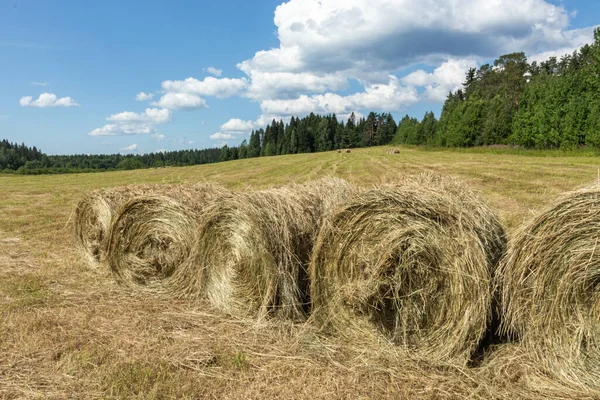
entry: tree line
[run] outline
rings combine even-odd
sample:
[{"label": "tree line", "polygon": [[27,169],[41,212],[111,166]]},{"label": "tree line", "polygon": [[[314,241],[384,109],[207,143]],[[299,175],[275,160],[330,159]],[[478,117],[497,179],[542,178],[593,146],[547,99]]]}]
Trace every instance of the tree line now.
[{"label": "tree line", "polygon": [[513,53],[501,56],[492,65],[486,64],[477,69],[472,68],[467,72],[462,88],[448,94],[438,121],[432,113],[427,113],[422,121],[406,116],[400,122],[394,142],[401,144],[459,147],[481,146],[501,144],[540,149],[575,149],[583,147],[600,148],[600,27],[594,31],[594,42],[558,59],[554,57],[540,63],[528,63],[524,53]]},{"label": "tree line", "polygon": [[134,155],[109,154],[91,155],[82,154],[74,155],[60,155],[48,156],[35,147],[30,148],[23,144],[11,143],[7,140],[1,140],[0,145],[0,171],[12,173],[31,174],[65,173],[78,172],[95,172],[117,170],[126,170],[157,167],[184,166],[219,162],[221,153],[221,149],[212,148],[199,150],[185,150]]},{"label": "tree line", "polygon": [[4,140],[0,142],[0,171],[24,173],[50,173],[85,172],[204,164],[229,160],[266,156],[316,152],[390,144],[388,143],[448,147],[464,147],[494,145],[513,145],[525,148],[549,149],[553,148],[574,149],[585,147],[600,148],[600,27],[594,31],[594,42],[558,59],[554,56],[540,63],[528,63],[524,53],[520,52],[503,55],[493,62],[467,71],[462,88],[448,94],[439,119],[430,111],[420,120],[407,115],[397,124],[391,114],[370,112],[368,116],[357,118],[353,112],[347,121],[339,120],[335,114],[322,116],[312,113],[303,118],[292,117],[289,123],[274,120],[266,127],[252,131],[249,138],[238,146],[195,150],[185,150],[137,155],[78,155],[48,156],[35,147],[29,147]]}]

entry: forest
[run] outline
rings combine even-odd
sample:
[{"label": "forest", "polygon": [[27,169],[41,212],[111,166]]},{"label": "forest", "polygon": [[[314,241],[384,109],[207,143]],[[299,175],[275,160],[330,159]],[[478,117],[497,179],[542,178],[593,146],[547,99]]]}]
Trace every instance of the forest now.
[{"label": "forest", "polygon": [[267,127],[252,131],[249,137],[238,146],[197,150],[185,150],[137,155],[74,155],[48,156],[36,148],[3,140],[0,144],[0,171],[28,174],[82,172],[193,165],[238,159],[266,156],[316,152],[391,144],[418,145],[444,147],[464,147],[502,145],[539,149],[563,149],[600,148],[600,27],[594,31],[594,42],[558,59],[554,57],[540,63],[529,63],[523,52],[502,55],[492,63],[468,70],[462,88],[449,93],[438,120],[432,111],[426,112],[421,120],[406,115],[397,124],[391,114],[370,112],[367,116],[357,118],[353,112],[347,121],[339,120],[335,114],[323,116],[312,113],[303,118],[292,117],[289,123],[274,120]]}]

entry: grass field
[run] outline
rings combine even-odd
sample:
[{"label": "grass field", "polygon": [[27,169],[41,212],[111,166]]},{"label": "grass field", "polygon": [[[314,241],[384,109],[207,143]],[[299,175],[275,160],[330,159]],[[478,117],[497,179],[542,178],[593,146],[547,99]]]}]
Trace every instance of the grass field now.
[{"label": "grass field", "polygon": [[380,147],[341,153],[334,152],[243,160],[202,166],[102,173],[44,176],[0,175],[0,398],[344,398],[450,398],[470,395],[474,398],[514,398],[511,387],[494,386],[494,382],[476,379],[476,372],[445,366],[399,365],[392,354],[376,356],[314,335],[310,327],[268,322],[259,323],[222,317],[200,304],[139,296],[127,292],[114,283],[108,271],[90,269],[77,257],[70,218],[77,202],[89,190],[134,183],[190,183],[210,180],[232,189],[261,188],[314,179],[328,175],[340,177],[366,188],[405,175],[427,170],[461,177],[482,193],[509,231],[552,200],[558,194],[599,180],[599,160],[592,157],[558,157],[402,149],[401,154],[386,154],[388,148]]}]

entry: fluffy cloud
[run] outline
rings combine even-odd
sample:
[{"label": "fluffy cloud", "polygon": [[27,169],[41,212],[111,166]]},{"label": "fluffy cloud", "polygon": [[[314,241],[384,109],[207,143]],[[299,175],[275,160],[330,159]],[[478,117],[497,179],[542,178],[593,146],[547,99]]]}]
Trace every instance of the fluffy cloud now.
[{"label": "fluffy cloud", "polygon": [[[323,93],[345,89],[348,79],[355,79],[364,84],[385,83],[388,75],[412,64],[423,63],[439,66],[444,60],[455,59],[491,58],[508,52],[521,51],[534,54],[559,48],[574,48],[592,37],[591,30],[568,30],[569,16],[566,10],[545,0],[499,0],[495,1],[447,0],[414,1],[410,0],[325,0],[317,1],[291,0],[276,7],[274,17],[279,43],[279,48],[257,51],[253,57],[238,64],[238,68],[250,77],[249,96],[258,100],[294,98],[301,94]],[[433,82],[427,98],[439,100],[441,92],[451,85],[440,82],[437,87]]]},{"label": "fluffy cloud", "polygon": [[266,100],[260,103],[263,114],[276,115],[305,115],[311,112],[325,114],[329,113],[344,114],[363,109],[374,110],[395,111],[418,102],[418,95],[415,88],[402,85],[396,76],[390,76],[388,84],[374,84],[365,86],[365,91],[346,96],[330,93],[310,96],[302,95],[298,99],[286,100]]},{"label": "fluffy cloud", "polygon": [[552,57],[556,57],[560,59],[560,57],[566,54],[572,54],[575,50],[580,48],[584,45],[592,42],[594,29],[599,26],[593,26],[585,28],[572,30],[564,32],[564,36],[567,40],[567,42],[564,46],[528,56],[528,60],[530,63],[535,61],[540,62],[544,61]]},{"label": "fluffy cloud", "polygon": [[136,144],[132,144],[130,145],[120,149],[123,152],[133,152],[137,150],[138,145]]},{"label": "fluffy cloud", "polygon": [[114,136],[123,135],[146,134],[154,133],[160,136],[155,130],[155,125],[170,122],[172,114],[169,109],[148,108],[142,113],[138,113],[127,111],[111,115],[106,119],[113,123],[107,124],[88,133],[89,136]]},{"label": "fluffy cloud", "polygon": [[229,120],[220,127],[221,132],[236,133],[248,133],[256,127],[255,122],[251,121],[246,121],[239,119],[235,118]]},{"label": "fluffy cloud", "polygon": [[339,73],[335,73],[319,75],[301,72],[297,73],[287,72],[266,72],[250,70],[248,72],[251,79],[247,94],[248,97],[258,100],[283,98],[281,99],[287,99],[296,97],[300,94],[311,93],[322,93],[328,91],[338,91],[348,88],[348,81],[346,77]]},{"label": "fluffy cloud", "polygon": [[141,92],[136,95],[136,100],[139,101],[145,101],[150,100],[153,98],[154,94],[153,93],[149,93]]},{"label": "fluffy cloud", "polygon": [[205,69],[206,71],[207,72],[217,77],[221,76],[222,74],[222,70],[220,69],[215,68],[211,66]]},{"label": "fluffy cloud", "polygon": [[70,97],[57,98],[56,94],[48,93],[43,93],[39,95],[38,99],[34,100],[32,96],[26,96],[21,98],[19,102],[21,106],[26,107],[38,107],[42,108],[49,107],[77,107],[81,106],[77,103]]},{"label": "fluffy cloud", "polygon": [[409,86],[422,87],[425,89],[424,99],[435,102],[443,102],[450,91],[454,91],[461,87],[465,79],[465,71],[473,67],[477,67],[477,63],[475,59],[451,59],[445,62],[435,69],[430,73],[420,70],[415,71],[402,78],[401,82]]},{"label": "fluffy cloud", "polygon": [[234,136],[231,134],[227,133],[217,132],[217,133],[210,135],[210,139],[213,140],[229,140],[234,139]]},{"label": "fluffy cloud", "polygon": [[169,80],[162,82],[161,86],[165,91],[170,92],[192,94],[202,96],[213,96],[223,98],[234,96],[239,94],[245,90],[248,84],[247,80],[243,78],[242,79],[222,78],[207,77],[203,80],[199,80],[195,78],[191,77],[184,80],[174,81]]},{"label": "fluffy cloud", "polygon": [[121,122],[145,122],[157,124],[161,123],[170,122],[172,114],[170,110],[166,109],[151,108],[147,108],[143,113],[138,113],[127,111],[112,115],[107,118],[108,121]]},{"label": "fluffy cloud", "polygon": [[205,100],[197,95],[188,93],[166,93],[157,102],[153,102],[152,105],[165,108],[171,110],[190,110],[200,108],[207,108],[208,106]]},{"label": "fluffy cloud", "polygon": [[282,66],[287,72],[313,71],[328,72],[345,70],[368,71],[373,69],[394,70],[412,63],[423,61],[432,55],[467,56],[471,55],[496,56],[498,52],[521,50],[536,52],[547,47],[556,47],[570,40],[564,31],[569,26],[569,17],[565,9],[543,0],[501,0],[497,1],[443,0],[414,1],[404,0],[324,0],[317,2],[308,2],[301,0],[291,0],[277,7],[274,19],[280,43],[279,49],[259,52],[250,60],[243,63],[242,70],[281,71]]}]

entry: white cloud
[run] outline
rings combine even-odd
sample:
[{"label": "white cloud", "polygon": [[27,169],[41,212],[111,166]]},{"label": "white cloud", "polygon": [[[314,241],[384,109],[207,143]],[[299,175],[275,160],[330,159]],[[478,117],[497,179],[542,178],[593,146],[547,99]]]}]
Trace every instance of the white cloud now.
[{"label": "white cloud", "polygon": [[49,107],[77,107],[81,106],[77,103],[70,97],[57,98],[56,94],[48,93],[43,93],[39,95],[38,99],[34,100],[32,96],[26,96],[21,98],[19,102],[21,106],[26,107],[38,107],[42,108]]},{"label": "white cloud", "polygon": [[[564,7],[555,5],[546,0],[498,0],[494,1],[444,0],[411,1],[407,0],[323,0],[319,1],[291,0],[276,7],[274,18],[280,47],[256,52],[253,57],[237,65],[250,79],[248,96],[256,100],[291,99],[303,94],[334,92],[346,88],[348,80],[354,79],[365,85],[386,83],[387,76],[415,63],[425,63],[436,66],[449,59],[493,58],[505,53],[519,51],[534,54],[559,48],[574,48],[581,43],[577,36],[592,37],[591,31],[569,30],[569,15]],[[428,90],[431,99],[440,99],[439,93],[449,85],[440,83]]]},{"label": "white cloud", "polygon": [[348,86],[348,78],[339,73],[335,73],[319,75],[301,72],[297,73],[287,72],[270,72],[254,71],[250,70],[249,74],[251,78],[251,82],[247,94],[248,97],[258,100],[283,98],[281,99],[293,98],[304,93],[322,93],[330,90],[335,91],[346,89]]},{"label": "white cloud", "polygon": [[142,113],[138,113],[127,111],[112,115],[107,118],[108,121],[121,122],[146,122],[158,124],[161,123],[170,122],[172,113],[170,110],[162,108],[163,109],[155,108],[148,108]]},{"label": "white cloud", "polygon": [[120,149],[123,152],[133,152],[137,150],[138,145],[136,144],[132,144],[130,145]]},{"label": "white cloud", "polygon": [[599,26],[590,27],[568,31],[564,32],[564,35],[567,39],[567,45],[562,47],[549,50],[529,55],[527,60],[531,63],[535,61],[539,63],[547,60],[551,57],[557,57],[558,59],[565,54],[571,54],[576,50],[580,48],[585,44],[589,44],[593,42],[593,30]]},{"label": "white cloud", "polygon": [[425,92],[424,99],[435,102],[444,102],[449,92],[454,91],[460,88],[465,79],[465,74],[468,69],[472,67],[477,67],[476,59],[471,58],[466,59],[449,59],[438,67],[433,72],[429,73],[422,70],[417,70],[402,78],[401,82],[410,86],[421,87],[425,88]]},{"label": "white cloud", "polygon": [[324,114],[330,113],[345,114],[363,109],[372,110],[397,111],[418,101],[418,96],[415,88],[402,85],[396,76],[390,76],[388,84],[375,84],[366,86],[365,91],[345,96],[332,93],[311,96],[303,95],[296,99],[288,100],[264,100],[260,104],[263,113],[271,115],[296,115],[301,116],[312,112]]},{"label": "white cloud", "polygon": [[149,93],[141,92],[136,95],[136,100],[139,101],[145,101],[150,100],[153,98],[154,94],[153,93]]},{"label": "white cloud", "polygon": [[158,141],[161,141],[165,139],[167,137],[163,134],[159,133],[155,133],[155,134],[150,135]]},{"label": "white cloud", "polygon": [[161,86],[165,91],[169,92],[191,94],[201,96],[213,96],[221,98],[229,97],[241,94],[246,88],[249,82],[244,78],[240,79],[207,77],[203,80],[199,80],[193,77],[189,77],[181,81],[173,81],[169,80],[162,82]]},{"label": "white cloud", "polygon": [[248,133],[256,127],[255,122],[251,121],[245,121],[237,118],[233,118],[223,124],[220,128],[221,132],[235,133],[240,134]]},{"label": "white cloud", "polygon": [[193,142],[195,141],[192,140],[188,141],[189,146],[190,145],[195,143]]},{"label": "white cloud", "polygon": [[215,68],[211,66],[205,69],[206,71],[207,72],[217,77],[220,77],[222,74],[222,70],[220,69]]},{"label": "white cloud", "polygon": [[157,153],[164,153],[167,151],[164,149],[158,149],[154,152]]},{"label": "white cloud", "polygon": [[226,133],[218,132],[211,135],[210,134],[210,139],[213,140],[229,140],[234,139],[234,136],[232,134]]},{"label": "white cloud", "polygon": [[49,82],[43,82],[33,81],[32,80],[31,85],[36,86],[45,87],[49,85]]},{"label": "white cloud", "polygon": [[190,110],[200,108],[207,108],[208,106],[204,99],[194,94],[186,93],[166,93],[157,102],[153,102],[152,105],[156,106],[163,107],[170,110]]},{"label": "white cloud", "polygon": [[148,108],[142,113],[138,113],[127,111],[111,115],[106,119],[111,123],[95,129],[88,133],[89,136],[114,136],[123,135],[146,134],[154,133],[156,135],[161,135],[155,131],[155,125],[170,122],[172,113],[169,109]]}]

